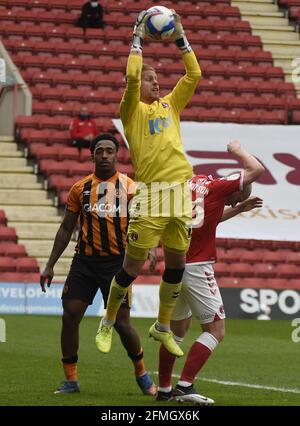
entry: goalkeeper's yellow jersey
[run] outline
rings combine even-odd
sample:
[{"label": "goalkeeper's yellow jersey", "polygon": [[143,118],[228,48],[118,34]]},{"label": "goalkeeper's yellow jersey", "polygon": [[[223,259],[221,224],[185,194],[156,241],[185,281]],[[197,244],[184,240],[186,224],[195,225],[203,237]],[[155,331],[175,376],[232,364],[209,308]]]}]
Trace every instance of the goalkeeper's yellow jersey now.
[{"label": "goalkeeper's yellow jersey", "polygon": [[190,52],[183,55],[183,59],[186,71],[185,75],[179,80],[172,92],[149,105],[140,101],[140,96],[142,61],[142,55],[130,54],[128,59],[126,75],[127,82],[125,91],[120,104],[120,114],[135,170],[135,180],[147,184],[152,182],[183,183],[192,177],[192,167],[185,155],[181,139],[180,126],[180,114],[194,93],[202,73],[194,53]]}]

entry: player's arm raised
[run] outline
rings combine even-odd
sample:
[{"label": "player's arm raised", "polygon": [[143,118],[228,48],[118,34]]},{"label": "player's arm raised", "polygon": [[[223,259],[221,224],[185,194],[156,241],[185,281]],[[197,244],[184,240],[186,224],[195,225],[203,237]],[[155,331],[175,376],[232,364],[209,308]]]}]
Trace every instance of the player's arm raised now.
[{"label": "player's arm raised", "polygon": [[126,74],[126,87],[120,105],[120,114],[124,123],[127,119],[132,119],[132,115],[140,100],[141,73],[143,60],[142,59],[142,51],[145,34],[145,24],[148,15],[146,11],[141,11],[136,20],[133,32],[133,36],[131,48],[127,63]]},{"label": "player's arm raised", "polygon": [[183,28],[180,17],[175,10],[172,9],[175,23],[175,28],[172,34],[172,38],[179,50],[181,51],[186,73],[177,83],[171,94],[171,99],[178,112],[181,112],[187,104],[194,93],[201,77],[201,70],[196,57],[188,41]]},{"label": "player's arm raised", "polygon": [[261,208],[263,204],[263,200],[261,198],[254,196],[248,198],[248,199],[238,203],[237,205],[233,207],[229,207],[225,208],[221,219],[220,222],[223,222],[229,219],[234,217],[240,213],[252,210],[256,208]]},{"label": "player's arm raised", "polygon": [[263,174],[265,169],[261,163],[253,156],[244,149],[242,147],[240,141],[235,140],[230,142],[227,146],[227,151],[231,153],[237,157],[242,163],[244,170],[243,182],[243,186],[248,185],[255,181]]},{"label": "player's arm raised", "polygon": [[53,278],[54,274],[54,266],[68,245],[70,241],[71,237],[76,225],[79,213],[75,213],[67,210],[66,209],[64,218],[58,230],[55,238],[53,247],[49,258],[45,268],[40,277],[40,285],[43,292],[46,292],[45,285],[47,280],[47,286],[49,287]]}]

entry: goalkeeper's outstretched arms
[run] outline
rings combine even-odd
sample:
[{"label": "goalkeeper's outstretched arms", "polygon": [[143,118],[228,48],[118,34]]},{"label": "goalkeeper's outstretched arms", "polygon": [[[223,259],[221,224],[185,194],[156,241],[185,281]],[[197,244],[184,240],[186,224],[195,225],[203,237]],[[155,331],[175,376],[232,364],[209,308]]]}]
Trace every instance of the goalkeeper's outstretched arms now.
[{"label": "goalkeeper's outstretched arms", "polygon": [[183,54],[188,53],[192,51],[192,49],[188,41],[183,28],[180,17],[173,8],[172,10],[174,18],[174,20],[175,25],[174,26],[174,30],[172,34],[172,38],[176,45],[180,50]]},{"label": "goalkeeper's outstretched arms", "polygon": [[135,26],[134,24],[133,36],[132,40],[131,53],[135,53],[141,55],[142,55],[143,44],[145,36],[145,24],[149,15],[148,15],[147,11],[143,10],[144,11],[140,12],[136,19]]},{"label": "goalkeeper's outstretched arms", "polygon": [[178,82],[171,94],[171,98],[175,106],[178,110],[178,113],[182,111],[194,93],[201,77],[201,70],[197,59],[188,41],[182,25],[180,17],[173,8],[172,10],[175,23],[175,28],[172,34],[172,38],[182,55],[186,73]]},{"label": "goalkeeper's outstretched arms", "polygon": [[120,115],[124,125],[131,117],[140,100],[141,73],[142,69],[142,52],[145,33],[145,24],[148,16],[147,11],[143,10],[137,17],[134,27],[131,48],[127,63],[126,74],[126,88],[120,104]]}]

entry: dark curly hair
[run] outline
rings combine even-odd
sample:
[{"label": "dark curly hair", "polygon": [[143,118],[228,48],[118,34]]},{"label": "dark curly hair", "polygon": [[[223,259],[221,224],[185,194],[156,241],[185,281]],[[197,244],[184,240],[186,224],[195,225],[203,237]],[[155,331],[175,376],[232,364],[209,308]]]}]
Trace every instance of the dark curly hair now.
[{"label": "dark curly hair", "polygon": [[119,142],[115,137],[115,136],[109,133],[104,133],[106,134],[101,134],[95,137],[91,143],[90,148],[91,154],[93,155],[97,143],[102,140],[110,140],[114,143],[116,147],[116,151],[118,151],[119,147]]}]

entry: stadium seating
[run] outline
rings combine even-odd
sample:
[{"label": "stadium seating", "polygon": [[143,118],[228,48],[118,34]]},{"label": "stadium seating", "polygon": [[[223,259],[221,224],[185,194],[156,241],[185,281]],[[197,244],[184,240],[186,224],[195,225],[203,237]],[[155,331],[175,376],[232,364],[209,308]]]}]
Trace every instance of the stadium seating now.
[{"label": "stadium seating", "polygon": [[0,210],[0,225],[4,225],[4,227],[7,223],[7,221],[5,213],[3,210]]},{"label": "stadium seating", "polygon": [[0,226],[0,240],[1,242],[5,241],[10,242],[17,242],[17,237],[16,232],[14,228],[8,227],[1,225]]},{"label": "stadium seating", "polygon": [[38,283],[40,278],[40,274],[38,273],[31,273],[5,272],[0,272],[0,282],[5,282],[30,283]]},{"label": "stadium seating", "polygon": [[[55,192],[57,205],[64,206],[68,190],[73,183],[92,170],[89,160],[90,153],[85,149],[79,157],[77,150],[69,146],[69,122],[85,103],[95,116],[99,127],[104,132],[111,132],[121,139],[111,120],[119,116],[118,107],[124,88],[124,75],[131,36],[131,28],[140,6],[138,1],[128,1],[125,8],[122,2],[104,0],[106,27],[102,30],[88,29],[85,37],[81,29],[73,26],[82,5],[82,0],[39,0],[35,2],[0,0],[1,38],[33,94],[33,116],[20,116],[16,118],[15,129],[17,139],[25,144],[27,157],[36,162],[36,171],[44,177],[46,188]],[[274,66],[271,53],[264,50],[260,37],[253,35],[249,23],[241,19],[239,8],[231,6],[229,0],[207,0],[203,2],[192,1],[177,2],[176,9],[183,17],[184,24],[203,71],[203,77],[195,95],[182,116],[185,120],[272,124],[300,123],[300,105],[293,84],[285,82],[282,69]],[[219,261],[215,267],[220,284],[259,286],[286,285],[299,277],[299,255],[300,243],[249,240],[217,239]],[[160,83],[164,92],[171,89],[182,73],[184,67],[178,61],[177,47],[167,42],[160,44],[160,50],[156,42],[148,41],[144,52],[145,60],[158,66]],[[6,226],[5,216],[0,212],[0,242],[5,241],[7,252],[0,248],[0,254],[6,259],[24,258],[26,253],[17,243],[16,230]],[[122,140],[118,156],[119,170],[133,177],[130,154]],[[33,260],[26,260],[20,270],[0,273],[0,277],[24,277],[23,268],[32,268],[32,273],[37,274]],[[298,17],[299,0],[278,0],[281,6],[291,8],[290,16]],[[147,283],[158,282],[162,264],[161,252],[156,274],[144,276]],[[172,1],[165,1],[165,6],[174,7]]]},{"label": "stadium seating", "polygon": [[[16,229],[7,226],[7,219],[4,211],[0,209],[0,281],[5,281],[28,282],[32,280],[33,276],[29,274],[34,272],[38,274],[39,270],[37,262],[35,258],[29,258],[24,245],[17,243]],[[33,281],[37,282],[37,275]],[[17,274],[21,271],[21,275]]]},{"label": "stadium seating", "polygon": [[27,254],[24,245],[13,243],[2,242],[2,239],[0,242],[0,256],[5,256],[14,258],[25,257]]}]

